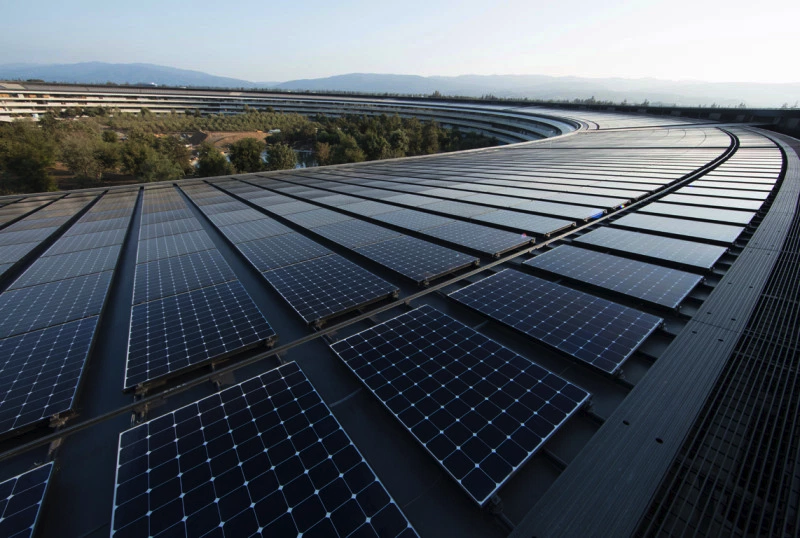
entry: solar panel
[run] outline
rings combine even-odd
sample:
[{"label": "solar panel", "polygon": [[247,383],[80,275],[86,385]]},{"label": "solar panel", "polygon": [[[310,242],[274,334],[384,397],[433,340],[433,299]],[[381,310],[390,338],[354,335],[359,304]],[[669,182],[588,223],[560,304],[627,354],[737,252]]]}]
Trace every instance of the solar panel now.
[{"label": "solar panel", "polygon": [[74,397],[93,338],[98,317],[93,317],[7,338],[0,340],[0,434],[35,423],[71,409]]},{"label": "solar panel", "polygon": [[292,232],[292,229],[269,218],[260,220],[220,227],[219,230],[234,244],[260,239]]},{"label": "solar panel", "polygon": [[124,388],[128,389],[140,384],[173,374],[208,361],[225,357],[235,352],[246,350],[274,337],[275,333],[256,305],[239,282],[235,281],[204,288],[133,306]]},{"label": "solar panel", "polygon": [[187,208],[169,211],[161,211],[153,213],[143,213],[141,216],[141,225],[143,226],[166,221],[179,220],[193,217],[192,211]]},{"label": "solar panel", "polygon": [[352,217],[327,209],[314,209],[316,210],[287,215],[287,219],[305,228],[313,228],[343,221],[352,220]]},{"label": "solar panel", "polygon": [[738,198],[749,200],[765,200],[769,196],[769,192],[755,191],[749,191],[734,189],[721,189],[702,187],[688,185],[677,190],[675,194],[686,195],[694,195],[715,197]]},{"label": "solar panel", "polygon": [[0,261],[8,263],[16,262],[22,258],[38,245],[37,241],[30,243],[22,243],[10,245],[0,246]]},{"label": "solar panel", "polygon": [[124,241],[127,229],[122,228],[120,229],[91,233],[61,238],[41,256],[43,257],[104,247],[114,245],[121,245]]},{"label": "solar panel", "polygon": [[220,213],[209,215],[209,219],[218,226],[236,224],[264,219],[265,218],[264,214],[256,210],[241,204],[245,209]]},{"label": "solar panel", "polygon": [[181,256],[166,258],[143,264],[137,265],[134,281],[134,293],[133,304],[150,301],[196,289],[237,279],[236,276],[222,255],[215,249],[211,249]]},{"label": "solar panel", "polygon": [[332,254],[330,250],[298,233],[289,233],[238,244],[238,248],[259,271],[265,271]]},{"label": "solar panel", "polygon": [[139,240],[151,239],[162,236],[169,235],[174,235],[203,229],[197,218],[191,217],[178,220],[169,220],[147,225],[141,225]]},{"label": "solar panel", "polygon": [[116,245],[101,248],[41,258],[32,264],[8,289],[16,289],[78,276],[111,270],[116,266],[121,247]]},{"label": "solar panel", "polygon": [[0,536],[18,538],[29,538],[33,536],[52,472],[54,466],[52,462],[35,468],[0,483]]},{"label": "solar panel", "polygon": [[572,220],[585,220],[602,215],[605,211],[601,208],[580,206],[560,203],[556,203],[538,200],[533,200],[515,204],[512,206],[516,210],[547,214],[559,217],[565,217]]},{"label": "solar panel", "polygon": [[473,204],[451,201],[434,200],[430,203],[426,203],[420,206],[426,210],[444,213],[462,217],[471,217],[492,211],[495,208]]},{"label": "solar panel", "polygon": [[405,236],[357,248],[355,251],[374,261],[419,283],[425,283],[438,277],[478,263],[477,258],[422,240]]},{"label": "solar panel", "polygon": [[4,230],[0,232],[0,246],[4,246],[25,243],[39,243],[51,235],[56,229],[55,227],[51,228],[47,228],[30,230],[14,231],[10,228]]},{"label": "solar panel", "polygon": [[10,290],[0,294],[0,339],[6,337],[52,326],[75,320],[98,315],[102,309],[112,277],[112,271],[99,273],[28,287],[17,290]]},{"label": "solar panel", "polygon": [[612,225],[630,228],[654,231],[729,244],[733,243],[745,229],[740,226],[703,222],[699,222],[682,219],[635,213],[631,213],[613,221]]},{"label": "solar panel", "polygon": [[749,224],[756,212],[703,207],[688,205],[683,205],[671,203],[660,203],[656,202],[647,205],[640,209],[641,212],[680,217],[699,219],[724,223],[745,225]]},{"label": "solar panel", "polygon": [[120,434],[111,534],[121,536],[199,536],[204,535],[277,537],[294,536],[377,536],[410,538],[417,536],[398,507],[296,363],[288,364],[140,425]]},{"label": "solar panel", "polygon": [[394,296],[398,291],[397,287],[338,255],[334,254],[287,266],[263,273],[264,277],[307,323],[314,323],[349,311],[387,297]]},{"label": "solar panel", "polygon": [[472,223],[458,221],[441,226],[424,230],[424,234],[493,256],[497,256],[506,251],[522,247],[531,243],[533,239],[523,234],[514,233]]},{"label": "solar panel", "polygon": [[69,236],[112,230],[114,229],[127,228],[131,220],[130,216],[120,218],[103,220],[92,222],[82,223],[78,223],[72,226],[64,235]]},{"label": "solar panel", "polygon": [[380,214],[373,217],[374,219],[408,229],[413,230],[420,230],[453,222],[453,220],[445,217],[412,210],[400,210],[392,212]]},{"label": "solar panel", "polygon": [[526,261],[524,265],[583,282],[655,304],[671,308],[677,308],[686,296],[702,281],[702,277],[692,273],[608,254],[566,245],[562,245],[552,250]]},{"label": "solar panel", "polygon": [[589,397],[588,393],[448,316],[426,305],[333,344],[332,348],[358,377],[458,483],[476,503],[483,506],[497,491]]},{"label": "solar panel", "polygon": [[334,242],[349,248],[353,248],[401,236],[401,233],[364,221],[353,219],[350,220],[318,227],[312,231]]},{"label": "solar panel", "polygon": [[686,265],[707,269],[711,268],[727,250],[725,247],[666,237],[608,227],[602,227],[576,239],[575,242],[606,248],[624,253],[628,252],[651,258],[655,260],[667,260]]},{"label": "solar panel", "polygon": [[504,210],[498,210],[492,212],[476,216],[474,220],[498,225],[518,231],[523,231],[546,236],[574,225],[573,222],[560,219]]},{"label": "solar panel", "polygon": [[578,291],[509,268],[450,294],[450,297],[491,318],[607,373],[614,374],[625,361],[663,321],[663,319]]},{"label": "solar panel", "polygon": [[372,216],[396,211],[399,209],[395,206],[375,201],[360,201],[362,202],[352,203],[340,206],[341,209],[350,212],[365,216]]},{"label": "solar panel", "polygon": [[138,252],[137,263],[141,264],[163,258],[182,255],[214,248],[214,245],[207,233],[203,231],[195,231],[182,234],[161,237],[148,240],[140,241],[138,245]]}]

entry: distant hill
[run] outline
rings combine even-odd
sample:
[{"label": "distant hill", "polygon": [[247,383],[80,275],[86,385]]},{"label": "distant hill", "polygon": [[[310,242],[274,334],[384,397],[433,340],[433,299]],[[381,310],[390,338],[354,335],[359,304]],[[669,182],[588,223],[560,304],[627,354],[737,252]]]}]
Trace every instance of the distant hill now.
[{"label": "distant hill", "polygon": [[647,100],[654,104],[693,106],[702,105],[736,106],[743,102],[750,107],[779,107],[786,103],[791,107],[800,100],[800,84],[718,83],[651,79],[556,77],[537,75],[465,75],[452,77],[357,73],[322,78],[295,80],[284,82],[256,82],[207,74],[202,72],[148,64],[116,64],[96,62],[73,64],[36,65],[32,64],[0,64],[0,79],[14,80],[40,79],[49,82],[71,82],[93,84],[118,83],[137,83],[178,86],[260,89],[275,88],[290,91],[341,91],[375,93],[429,95],[437,91],[443,95],[477,97],[492,95],[496,97],[571,100],[593,98],[606,101],[637,103]]},{"label": "distant hill", "polygon": [[33,64],[12,64],[0,65],[0,79],[39,79],[49,82],[99,84],[110,82],[118,84],[136,83],[176,86],[247,88],[274,86],[275,83],[256,83],[238,79],[212,75],[198,71],[188,70],[150,64],[117,64],[98,62],[84,62],[86,63],[41,65]]}]

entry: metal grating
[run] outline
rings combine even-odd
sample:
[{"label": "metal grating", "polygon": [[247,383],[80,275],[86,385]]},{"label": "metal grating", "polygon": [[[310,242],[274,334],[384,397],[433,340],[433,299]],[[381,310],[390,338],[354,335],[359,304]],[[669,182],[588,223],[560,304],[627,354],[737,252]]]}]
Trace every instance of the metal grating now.
[{"label": "metal grating", "polygon": [[783,537],[797,536],[800,531],[800,416],[800,321],[800,218],[796,212],[791,229],[772,273],[746,328],[702,413],[691,431],[639,527],[637,536],[732,536],[739,537],[760,536]]}]

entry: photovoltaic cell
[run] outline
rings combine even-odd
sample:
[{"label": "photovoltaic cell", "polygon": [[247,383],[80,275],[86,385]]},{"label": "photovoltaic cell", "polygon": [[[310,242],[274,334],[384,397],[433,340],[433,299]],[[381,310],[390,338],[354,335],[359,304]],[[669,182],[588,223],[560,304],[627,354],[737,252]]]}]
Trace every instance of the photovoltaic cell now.
[{"label": "photovoltaic cell", "polygon": [[307,323],[314,323],[396,294],[398,288],[337,254],[327,256],[287,266],[263,273],[264,277]]},{"label": "photovoltaic cell", "polygon": [[32,264],[8,289],[16,289],[78,276],[106,271],[114,269],[117,263],[121,247],[117,245],[41,258]]},{"label": "photovoltaic cell", "polygon": [[517,231],[533,233],[541,235],[548,235],[572,226],[574,223],[566,220],[504,210],[498,210],[491,212],[476,216],[474,220],[487,223],[494,224],[513,229]]},{"label": "photovoltaic cell", "polygon": [[473,256],[467,255],[454,250],[412,237],[403,236],[398,238],[356,248],[355,251],[376,262],[417,282],[424,283],[438,277],[478,263],[478,259]]},{"label": "photovoltaic cell", "polygon": [[525,235],[496,229],[478,224],[458,221],[441,226],[424,230],[424,234],[493,256],[497,256],[504,252],[530,244],[533,239]]},{"label": "photovoltaic cell", "polygon": [[296,363],[290,363],[140,425],[120,435],[111,536],[223,536],[305,537],[370,536],[413,538],[417,534]]},{"label": "photovoltaic cell", "polygon": [[25,243],[39,243],[51,235],[57,228],[53,227],[54,228],[46,228],[30,230],[14,231],[10,228],[4,230],[0,232],[0,246],[4,246]]},{"label": "photovoltaic cell", "polygon": [[260,239],[292,232],[292,229],[271,219],[262,219],[260,220],[220,227],[220,231],[234,244]]},{"label": "photovoltaic cell", "polygon": [[352,217],[343,214],[338,212],[326,209],[315,209],[315,210],[287,215],[287,219],[305,228],[313,228],[338,222],[352,220]]},{"label": "photovoltaic cell", "polygon": [[258,308],[239,282],[235,281],[205,288],[137,305],[132,308],[130,336],[124,388],[128,389],[142,383],[166,376],[210,360],[248,349],[274,337],[275,333]]},{"label": "photovoltaic cell", "polygon": [[744,230],[745,227],[722,224],[691,221],[690,220],[635,213],[631,213],[612,222],[614,226],[653,231],[730,244],[734,242]]},{"label": "photovoltaic cell", "polygon": [[122,228],[120,229],[91,233],[61,238],[50,248],[41,256],[43,257],[69,253],[115,245],[121,245],[124,241],[128,229]]},{"label": "photovoltaic cell", "polygon": [[166,258],[143,264],[137,265],[134,282],[134,295],[133,304],[150,301],[196,289],[229,281],[236,280],[236,276],[222,255],[215,249],[211,249],[181,256]]},{"label": "photovoltaic cell", "polygon": [[374,219],[411,230],[420,230],[453,222],[453,220],[445,217],[412,210],[401,210],[392,212],[379,214],[373,217]]},{"label": "photovoltaic cell", "polygon": [[0,338],[5,338],[10,336],[44,328],[75,320],[98,315],[102,309],[112,276],[111,271],[88,275],[4,292],[0,296]]},{"label": "photovoltaic cell", "polygon": [[491,318],[609,374],[615,373],[623,363],[663,321],[662,319],[579,291],[510,269],[498,273],[452,293],[450,297]]},{"label": "photovoltaic cell", "polygon": [[196,218],[192,217],[178,220],[169,220],[147,225],[141,225],[139,240],[152,239],[158,237],[168,235],[174,235],[187,232],[201,230],[202,226]]},{"label": "photovoltaic cell", "polygon": [[686,265],[707,269],[711,268],[727,250],[725,247],[666,237],[608,227],[602,227],[576,239],[577,243],[592,245],[617,251],[624,253],[628,252],[651,258],[655,260],[667,260]]},{"label": "photovoltaic cell", "polygon": [[699,275],[657,265],[567,245],[563,245],[526,261],[525,265],[587,283],[656,304],[671,308],[677,308],[683,300],[703,279]]},{"label": "photovoltaic cell", "polygon": [[345,363],[477,503],[483,506],[497,491],[589,397],[588,393],[448,316],[426,305],[331,345]]},{"label": "photovoltaic cell", "polygon": [[393,238],[400,237],[401,233],[364,221],[353,219],[350,220],[318,227],[312,231],[334,242],[349,248],[354,248],[382,241]]},{"label": "photovoltaic cell", "polygon": [[73,401],[94,334],[98,317],[93,317],[7,338],[0,340],[0,434],[35,423],[71,409]]},{"label": "photovoltaic cell", "polygon": [[123,228],[123,229],[127,228],[130,222],[130,217],[121,217],[123,218],[109,219],[84,223],[78,223],[72,226],[63,236],[71,236]]},{"label": "photovoltaic cell", "polygon": [[52,472],[53,463],[49,463],[37,467],[0,483],[0,535],[9,538],[29,538],[33,536]]},{"label": "photovoltaic cell", "polygon": [[309,239],[298,233],[288,233],[280,235],[243,243],[236,246],[259,271],[265,271],[332,254],[330,250]]},{"label": "photovoltaic cell", "polygon": [[213,243],[205,231],[195,231],[182,234],[161,237],[148,240],[140,241],[138,247],[138,252],[137,263],[144,263],[158,259],[182,255],[214,248]]},{"label": "photovoltaic cell", "polygon": [[714,208],[710,208],[688,205],[683,205],[671,203],[660,203],[656,202],[647,205],[639,210],[643,212],[670,216],[683,217],[733,224],[748,225],[755,215],[756,212]]}]

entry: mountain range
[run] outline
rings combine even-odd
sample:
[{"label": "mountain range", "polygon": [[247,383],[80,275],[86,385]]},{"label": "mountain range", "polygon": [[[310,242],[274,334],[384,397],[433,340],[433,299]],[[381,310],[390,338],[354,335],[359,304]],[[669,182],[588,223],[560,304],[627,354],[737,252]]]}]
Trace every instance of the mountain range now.
[{"label": "mountain range", "polygon": [[285,81],[257,82],[208,74],[203,72],[142,63],[126,64],[87,62],[74,64],[0,64],[0,80],[43,80],[47,82],[98,84],[149,84],[171,86],[259,89],[275,89],[287,91],[345,91],[350,92],[428,95],[437,92],[443,95],[477,97],[492,95],[497,97],[566,100],[593,98],[605,101],[639,103],[647,100],[653,104],[693,106],[736,106],[743,102],[749,107],[767,107],[794,106],[800,98],[800,84],[736,83],[713,83],[697,81],[675,81],[647,78],[633,79],[617,78],[556,77],[540,75],[485,75],[431,76],[355,73],[322,78]]}]

